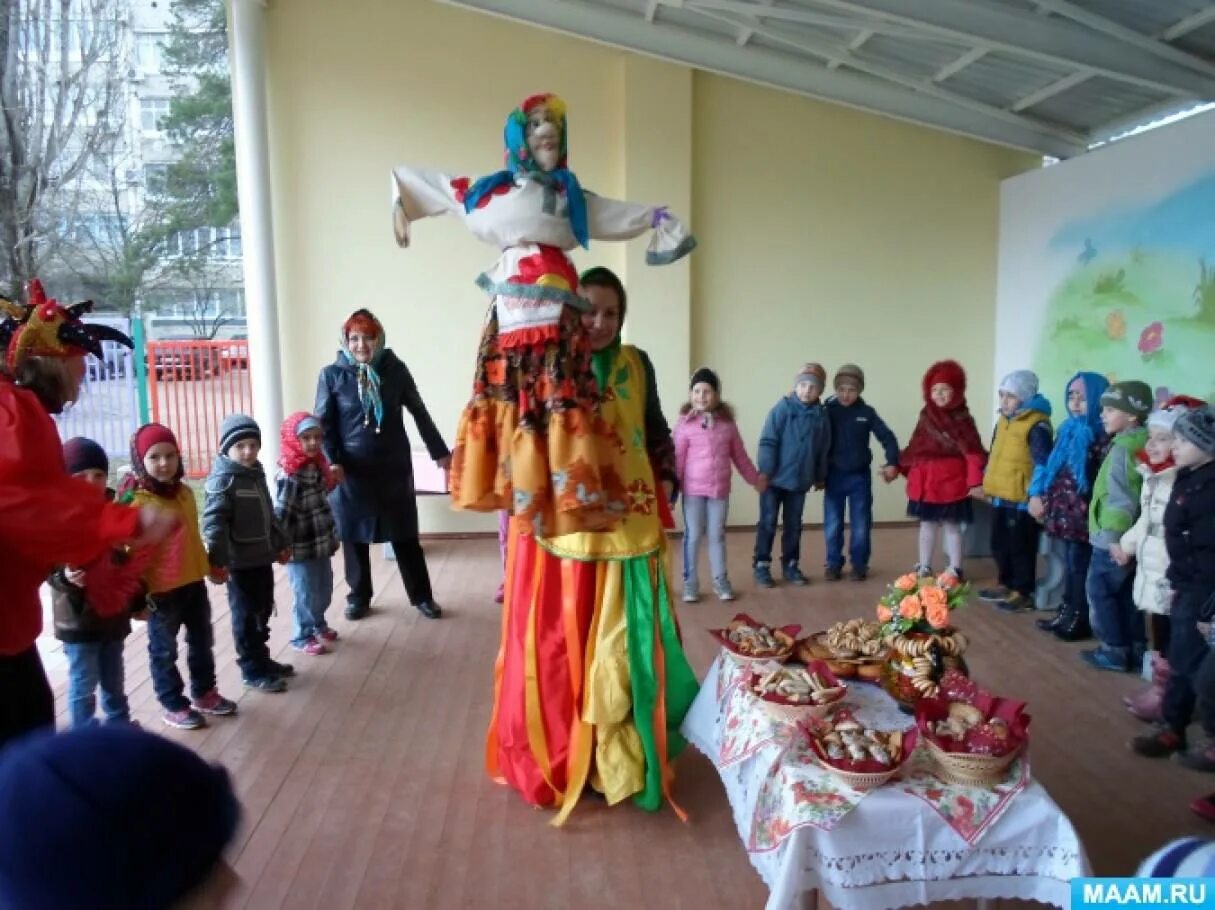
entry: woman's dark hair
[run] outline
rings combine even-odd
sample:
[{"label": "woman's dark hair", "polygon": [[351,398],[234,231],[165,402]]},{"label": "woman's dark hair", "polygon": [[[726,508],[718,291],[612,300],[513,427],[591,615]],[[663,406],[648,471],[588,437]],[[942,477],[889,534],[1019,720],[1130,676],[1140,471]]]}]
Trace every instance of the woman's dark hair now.
[{"label": "woman's dark hair", "polygon": [[[718,404],[712,409],[712,413],[716,416],[731,422],[735,422],[735,416],[733,408],[727,402],[719,400]],[[685,416],[692,411],[692,404],[686,400],[681,407],[680,412],[681,416]]]},{"label": "woman's dark hair", "polygon": [[618,298],[620,309],[620,322],[623,326],[627,309],[627,296],[622,282],[614,272],[604,266],[593,267],[582,273],[579,280],[582,287],[593,286],[607,288],[615,292]]}]

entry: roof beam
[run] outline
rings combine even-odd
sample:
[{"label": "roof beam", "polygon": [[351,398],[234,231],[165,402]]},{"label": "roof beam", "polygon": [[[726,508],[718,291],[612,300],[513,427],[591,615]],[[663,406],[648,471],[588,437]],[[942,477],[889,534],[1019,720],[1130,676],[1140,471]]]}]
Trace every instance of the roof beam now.
[{"label": "roof beam", "polygon": [[1034,106],[1049,98],[1068,90],[1091,78],[1092,72],[1079,71],[1063,77],[1019,99],[1010,106],[1010,111],[1019,112]]},{"label": "roof beam", "polygon": [[[847,46],[850,51],[858,51],[875,33],[869,29],[863,29],[849,42]],[[844,61],[837,57],[832,59],[828,63],[828,68],[835,71]]]},{"label": "roof beam", "polygon": [[[736,43],[740,46],[745,46],[754,33],[752,28],[744,28],[739,31]],[[774,0],[759,0],[764,5],[770,5]],[[658,3],[658,0],[650,0],[650,2]]]},{"label": "roof beam", "polygon": [[1084,152],[1085,144],[1066,141],[1028,121],[1012,123],[966,109],[949,102],[863,75],[800,62],[788,55],[758,47],[739,48],[733,40],[678,29],[659,22],[647,24],[642,17],[584,0],[443,0],[450,5],[478,11],[697,68],[943,130],[1009,146],[1066,158]]},{"label": "roof beam", "polygon": [[[930,80],[905,74],[888,66],[854,56],[847,46],[823,38],[793,37],[768,26],[754,25],[754,31],[763,37],[828,61],[838,60],[852,68],[876,77],[1003,121],[1043,131],[1064,141],[1086,143],[1087,137],[1077,132],[1032,121],[1022,115],[958,93],[943,87]],[[701,15],[728,24],[739,25],[735,16],[690,6]]]},{"label": "roof beam", "polygon": [[1215,20],[1215,4],[1196,12],[1182,19],[1160,33],[1159,38],[1163,41],[1172,41],[1202,27]]},{"label": "roof beam", "polygon": [[914,5],[901,0],[813,0],[816,6],[876,16],[887,21],[917,26],[929,33],[971,43],[987,44],[993,49],[1043,61],[1072,70],[1080,67],[1104,76],[1170,94],[1215,99],[1215,79],[1150,53],[1074,23],[1026,13],[980,0],[918,0]]},{"label": "roof beam", "polygon": [[989,52],[989,48],[982,46],[978,46],[969,50],[951,62],[940,68],[932,77],[932,82],[939,83],[943,82],[972,64],[976,62]]},{"label": "roof beam", "polygon": [[659,4],[659,0],[648,0],[646,7],[645,16],[647,23],[652,23],[654,22]]},{"label": "roof beam", "polygon": [[1033,0],[1040,7],[1112,37],[1130,46],[1142,49],[1161,58],[1191,69],[1208,77],[1215,78],[1215,64],[1188,53],[1178,48],[1163,43],[1157,39],[1124,26],[1108,18],[1078,6],[1069,0]]},{"label": "roof beam", "polygon": [[731,13],[758,21],[771,18],[812,27],[824,27],[880,33],[894,37],[920,39],[928,37],[920,30],[912,26],[876,20],[869,17],[849,17],[832,15],[802,7],[795,8],[774,5],[774,0],[657,0],[663,5],[681,9],[709,9]]}]

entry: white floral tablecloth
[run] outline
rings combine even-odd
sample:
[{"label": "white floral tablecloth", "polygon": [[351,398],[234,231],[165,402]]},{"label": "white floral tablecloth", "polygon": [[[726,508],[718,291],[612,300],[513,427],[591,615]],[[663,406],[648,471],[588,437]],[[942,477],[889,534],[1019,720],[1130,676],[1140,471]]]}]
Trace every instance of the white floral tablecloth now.
[{"label": "white floral tablecloth", "polygon": [[[1030,774],[1028,760],[1015,761],[1004,782],[990,790],[943,784],[932,776],[921,753],[913,757],[902,778],[862,795],[814,764],[793,724],[772,719],[741,685],[742,675],[734,663],[720,655],[713,663],[681,728],[684,736],[713,762],[723,780],[738,831],[752,864],[770,890],[767,910],[791,910],[799,905],[801,893],[817,890],[838,910],[882,910],[953,899],[1022,898],[1068,907],[1071,878],[1090,874],[1087,859],[1071,822]],[[877,687],[854,683],[845,700],[864,723],[879,729],[905,728],[913,722]]]}]

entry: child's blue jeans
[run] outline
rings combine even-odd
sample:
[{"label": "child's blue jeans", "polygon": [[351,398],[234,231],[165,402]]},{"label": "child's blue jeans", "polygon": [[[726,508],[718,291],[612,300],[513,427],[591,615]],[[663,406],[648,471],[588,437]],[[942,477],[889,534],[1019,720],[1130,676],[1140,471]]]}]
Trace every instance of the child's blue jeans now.
[{"label": "child's blue jeans", "polygon": [[149,616],[147,629],[150,670],[155,693],[162,707],[169,711],[179,711],[189,707],[190,701],[184,696],[184,684],[177,667],[178,648],[177,634],[184,627],[186,632],[187,657],[191,694],[194,698],[201,698],[216,687],[210,605],[205,584],[202,580],[150,597],[156,608]]},{"label": "child's blue jeans", "polygon": [[292,644],[302,645],[306,641],[329,628],[325,620],[325,612],[331,602],[333,591],[333,578],[332,563],[328,557],[310,560],[289,562],[286,567],[293,593],[293,633]]},{"label": "child's blue jeans", "polygon": [[78,729],[95,724],[96,690],[100,687],[102,712],[107,723],[130,723],[129,703],[124,690],[124,640],[120,639],[94,642],[64,642],[64,650],[69,666],[68,705],[72,729]]},{"label": "child's blue jeans", "polygon": [[849,556],[853,569],[868,569],[871,550],[872,502],[872,482],[869,470],[865,471],[829,474],[825,489],[824,512],[824,532],[826,540],[826,565],[837,570],[844,564],[843,548],[844,540],[845,508],[849,512],[850,532]]},{"label": "child's blue jeans", "polygon": [[797,566],[800,556],[800,542],[806,493],[789,491],[770,485],[760,496],[760,515],[757,527],[755,548],[753,556],[753,565],[770,564],[778,517],[783,512],[784,523],[781,541],[781,563],[784,568]]},{"label": "child's blue jeans", "polygon": [[1146,626],[1133,601],[1133,567],[1123,567],[1114,562],[1108,550],[1100,547],[1093,547],[1086,583],[1086,590],[1090,611],[1090,624],[1103,649],[1116,658],[1131,664],[1146,646]]}]

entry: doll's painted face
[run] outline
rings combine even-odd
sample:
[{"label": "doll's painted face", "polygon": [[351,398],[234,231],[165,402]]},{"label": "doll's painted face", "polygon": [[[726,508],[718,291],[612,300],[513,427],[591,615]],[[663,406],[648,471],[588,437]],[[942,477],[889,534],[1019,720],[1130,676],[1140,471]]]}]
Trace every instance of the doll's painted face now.
[{"label": "doll's painted face", "polygon": [[556,168],[560,159],[561,127],[544,103],[532,108],[527,115],[526,135],[528,148],[533,160],[542,171],[549,172]]},{"label": "doll's painted face", "polygon": [[1088,410],[1085,386],[1083,380],[1078,378],[1069,385],[1067,392],[1067,406],[1069,414],[1076,417],[1086,416]]},{"label": "doll's painted face", "polygon": [[1145,451],[1148,458],[1153,465],[1158,465],[1166,462],[1172,453],[1174,442],[1174,435],[1166,430],[1159,428],[1151,428],[1145,447]]},{"label": "doll's painted face", "polygon": [[946,408],[953,400],[953,387],[946,383],[936,383],[930,387],[930,401],[939,408]]},{"label": "doll's painted face", "polygon": [[158,482],[169,483],[174,479],[178,469],[180,456],[176,447],[167,442],[161,442],[153,445],[144,453],[143,460],[144,467],[150,477]]},{"label": "doll's painted face", "polygon": [[690,403],[695,410],[703,412],[712,410],[716,404],[716,394],[712,386],[706,382],[697,382],[690,389]]},{"label": "doll's painted face", "polygon": [[318,428],[311,428],[297,435],[303,452],[307,456],[312,457],[320,452],[322,443],[322,431]]}]

